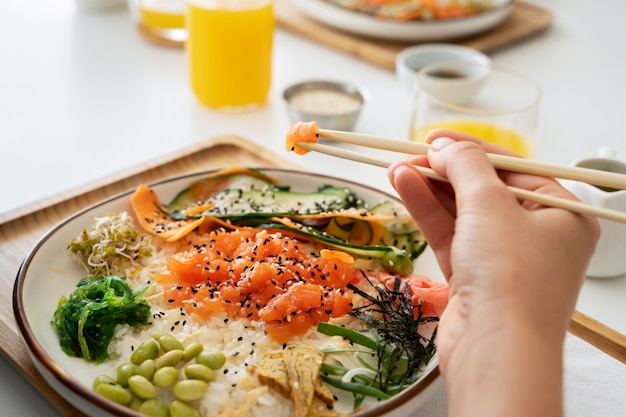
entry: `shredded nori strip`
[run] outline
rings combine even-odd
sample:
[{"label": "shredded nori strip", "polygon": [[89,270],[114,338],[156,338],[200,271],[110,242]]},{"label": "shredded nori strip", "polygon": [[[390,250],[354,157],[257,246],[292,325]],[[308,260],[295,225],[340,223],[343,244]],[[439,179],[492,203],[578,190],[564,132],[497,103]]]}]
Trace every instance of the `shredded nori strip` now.
[{"label": "shredded nori strip", "polygon": [[378,366],[380,374],[378,380],[380,390],[386,392],[390,386],[406,386],[417,380],[423,369],[433,357],[436,351],[435,339],[437,327],[429,338],[425,337],[418,332],[419,327],[429,322],[438,322],[439,318],[435,316],[424,316],[422,312],[422,305],[413,306],[409,286],[405,285],[401,288],[402,281],[400,277],[395,277],[393,289],[375,285],[371,282],[364,272],[363,277],[377,290],[378,295],[374,297],[349,283],[348,288],[366,299],[370,303],[354,309],[351,314],[365,322],[366,326],[378,336],[379,342],[377,346]]}]

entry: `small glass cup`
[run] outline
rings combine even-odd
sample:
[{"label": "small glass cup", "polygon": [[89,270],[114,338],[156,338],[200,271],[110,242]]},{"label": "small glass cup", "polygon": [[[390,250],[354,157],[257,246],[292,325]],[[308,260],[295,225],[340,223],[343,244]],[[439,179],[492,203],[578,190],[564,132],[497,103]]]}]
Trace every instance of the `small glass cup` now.
[{"label": "small glass cup", "polygon": [[186,7],[186,0],[128,0],[128,3],[131,15],[140,33],[147,39],[158,44],[163,44],[173,46],[182,46],[188,37],[185,19]]},{"label": "small glass cup", "polygon": [[540,87],[532,80],[500,66],[489,63],[485,64],[466,62],[450,62],[429,65],[416,74],[413,92],[413,104],[410,126],[410,141],[423,141],[427,132],[435,128],[444,128],[464,132],[512,150],[522,156],[529,158],[533,156],[533,142],[541,93]]},{"label": "small glass cup", "polygon": [[191,87],[198,100],[207,107],[232,112],[240,112],[249,111],[257,108],[266,102],[271,83],[273,34],[275,24],[273,10],[273,0],[188,0],[187,28],[189,36],[186,45]]}]

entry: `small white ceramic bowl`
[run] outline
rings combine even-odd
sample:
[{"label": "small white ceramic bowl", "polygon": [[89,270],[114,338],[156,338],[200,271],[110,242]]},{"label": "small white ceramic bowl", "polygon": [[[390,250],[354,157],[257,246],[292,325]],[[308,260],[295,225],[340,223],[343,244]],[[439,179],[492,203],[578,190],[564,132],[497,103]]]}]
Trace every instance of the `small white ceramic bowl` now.
[{"label": "small white ceramic bowl", "polygon": [[486,80],[490,75],[492,68],[490,63],[486,64],[470,62],[465,62],[455,61],[429,65],[421,69],[416,76],[414,90],[419,90],[426,93],[437,101],[459,106],[463,106],[473,99]]},{"label": "small white ceramic bowl", "polygon": [[396,76],[409,92],[412,90],[415,76],[422,68],[434,64],[460,61],[461,62],[473,62],[479,64],[490,64],[490,58],[481,52],[471,48],[455,44],[437,43],[428,43],[409,47],[403,50],[397,55],[395,67]]},{"label": "small white ceramic bowl", "polygon": [[349,131],[353,129],[359,117],[366,100],[366,93],[363,89],[351,84],[341,82],[315,80],[301,82],[290,86],[283,92],[283,97],[286,101],[289,117],[292,122],[305,121],[315,121],[319,128]]},{"label": "small white ceramic bowl", "polygon": [[[626,259],[624,255],[626,248],[626,224],[621,224],[603,219],[598,219],[601,229],[601,234],[594,253],[587,270],[587,278],[613,278],[626,275]],[[563,185],[583,202],[598,207],[620,211],[626,211],[626,190],[605,189],[579,181],[563,180]],[[572,163],[573,166],[610,172],[626,174],[626,161],[616,158],[617,153],[614,149],[603,147],[598,151],[598,156],[582,158]]]}]

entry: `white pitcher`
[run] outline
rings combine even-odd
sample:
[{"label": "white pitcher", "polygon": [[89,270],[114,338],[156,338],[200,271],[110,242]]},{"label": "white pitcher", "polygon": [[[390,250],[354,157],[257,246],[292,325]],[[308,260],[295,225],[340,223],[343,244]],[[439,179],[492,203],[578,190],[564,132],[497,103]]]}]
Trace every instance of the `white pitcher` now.
[{"label": "white pitcher", "polygon": [[[599,219],[601,230],[601,236],[587,271],[587,276],[594,278],[609,278],[626,274],[626,224],[607,220]],[[626,190],[609,190],[583,183],[571,181],[564,181],[563,185],[584,202],[596,206],[626,212]],[[576,161],[573,165],[575,166],[626,174],[626,163],[615,158],[616,152],[609,148],[601,148],[597,157],[587,158]]]}]

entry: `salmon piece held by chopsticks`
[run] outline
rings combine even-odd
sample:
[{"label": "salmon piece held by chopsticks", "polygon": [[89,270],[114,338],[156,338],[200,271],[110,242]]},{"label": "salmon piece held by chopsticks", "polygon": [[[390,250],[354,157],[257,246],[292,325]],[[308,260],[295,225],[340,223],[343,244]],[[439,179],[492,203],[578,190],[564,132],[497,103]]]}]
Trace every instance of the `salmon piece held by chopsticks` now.
[{"label": "salmon piece held by chopsticks", "polygon": [[292,151],[299,155],[304,155],[311,151],[310,150],[295,145],[299,142],[310,143],[318,143],[318,128],[315,121],[309,122],[298,122],[291,125],[288,131],[286,139],[286,150],[290,152]]}]

